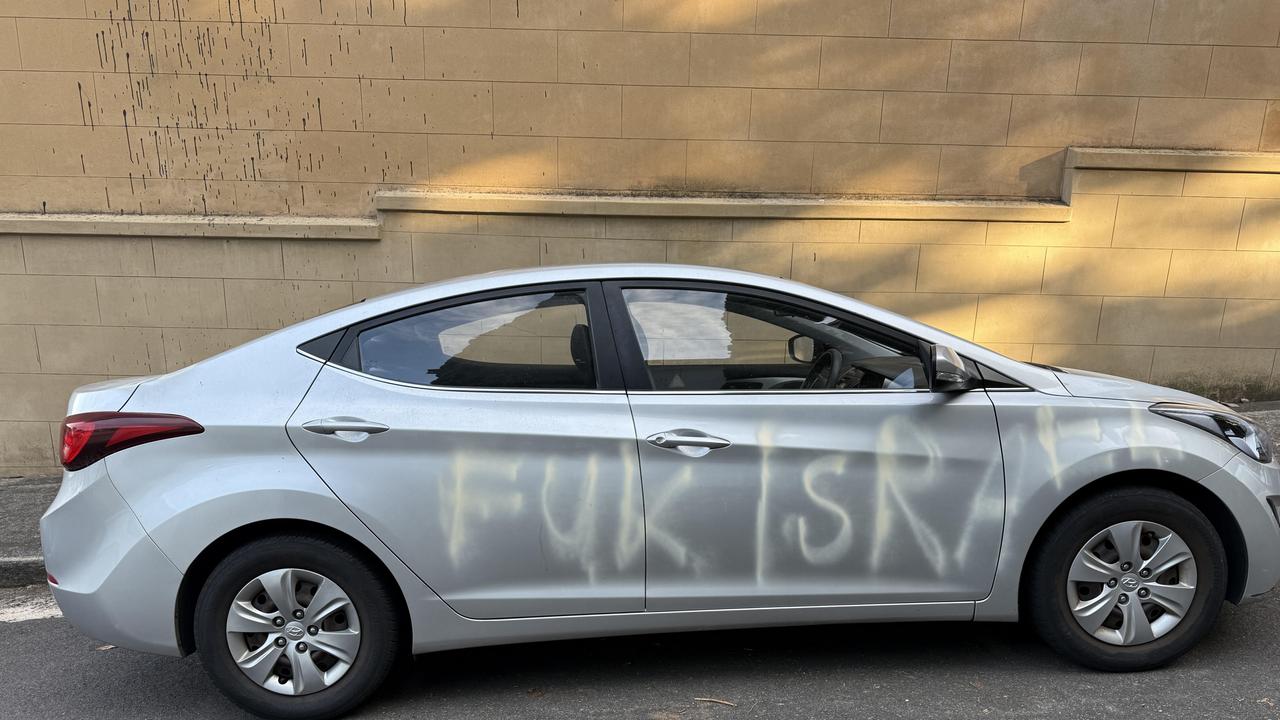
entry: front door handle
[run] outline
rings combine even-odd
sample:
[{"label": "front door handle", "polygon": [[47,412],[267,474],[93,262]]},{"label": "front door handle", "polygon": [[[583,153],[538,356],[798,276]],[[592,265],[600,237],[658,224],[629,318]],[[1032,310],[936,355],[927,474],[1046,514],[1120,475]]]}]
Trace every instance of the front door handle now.
[{"label": "front door handle", "polygon": [[732,443],[725,439],[708,435],[697,430],[677,429],[657,433],[646,438],[647,442],[659,448],[675,450],[696,457],[704,455],[711,450],[729,447]]},{"label": "front door handle", "polygon": [[354,417],[340,416],[313,420],[303,423],[301,427],[310,432],[325,435],[334,435],[340,433],[352,433],[375,434],[390,430],[387,425],[369,421]]}]

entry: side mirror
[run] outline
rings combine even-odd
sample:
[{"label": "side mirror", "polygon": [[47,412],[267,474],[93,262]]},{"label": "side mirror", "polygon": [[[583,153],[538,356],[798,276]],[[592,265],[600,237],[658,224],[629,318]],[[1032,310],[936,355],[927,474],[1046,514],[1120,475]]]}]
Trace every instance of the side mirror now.
[{"label": "side mirror", "polygon": [[800,363],[811,363],[814,359],[814,352],[815,346],[813,338],[802,335],[796,335],[789,338],[787,342],[787,352],[791,359]]},{"label": "side mirror", "polygon": [[943,345],[933,345],[933,375],[932,390],[939,392],[957,392],[967,390],[977,386],[977,379],[966,368],[963,361],[953,348]]}]

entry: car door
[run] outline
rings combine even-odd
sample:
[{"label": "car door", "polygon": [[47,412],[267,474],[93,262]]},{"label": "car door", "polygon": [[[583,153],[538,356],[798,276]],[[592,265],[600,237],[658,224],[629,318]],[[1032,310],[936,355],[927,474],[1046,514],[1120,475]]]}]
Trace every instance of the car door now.
[{"label": "car door", "polygon": [[639,611],[643,609],[643,513],[634,431],[597,283],[519,289],[449,300],[377,318],[348,329],[288,424],[288,436],[328,485],[395,553],[460,614],[477,619]]},{"label": "car door", "polygon": [[[646,519],[647,609],[668,610],[979,600],[990,591],[1002,530],[1004,503],[1003,469],[993,406],[984,392],[930,393],[924,343],[841,312],[795,298],[735,286],[657,281],[609,283],[606,288],[640,448]],[[803,349],[840,349],[841,378],[831,381]]]}]

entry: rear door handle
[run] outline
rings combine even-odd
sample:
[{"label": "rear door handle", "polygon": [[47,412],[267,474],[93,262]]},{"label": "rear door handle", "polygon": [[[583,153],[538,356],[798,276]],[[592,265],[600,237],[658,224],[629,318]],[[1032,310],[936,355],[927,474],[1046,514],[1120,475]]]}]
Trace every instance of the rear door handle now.
[{"label": "rear door handle", "polygon": [[659,448],[676,450],[687,455],[698,457],[707,453],[711,450],[729,447],[732,443],[725,439],[708,435],[697,430],[677,429],[657,433],[646,438],[647,442]]},{"label": "rear door handle", "polygon": [[325,435],[334,435],[340,433],[353,433],[376,434],[384,432],[391,429],[386,425],[354,417],[340,416],[313,420],[303,423],[301,427],[310,432]]}]

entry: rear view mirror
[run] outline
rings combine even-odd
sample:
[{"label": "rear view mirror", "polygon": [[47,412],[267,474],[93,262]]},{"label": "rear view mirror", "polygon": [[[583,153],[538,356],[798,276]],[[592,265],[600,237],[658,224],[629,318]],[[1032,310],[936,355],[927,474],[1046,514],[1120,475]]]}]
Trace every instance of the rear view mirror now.
[{"label": "rear view mirror", "polygon": [[963,361],[953,348],[943,345],[933,345],[933,376],[932,389],[936,392],[955,392],[967,390],[978,385],[976,379],[965,366]]},{"label": "rear view mirror", "polygon": [[787,351],[790,358],[795,361],[801,363],[811,363],[814,359],[814,354],[815,346],[813,338],[802,335],[797,335],[790,337],[787,343]]}]

